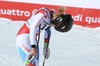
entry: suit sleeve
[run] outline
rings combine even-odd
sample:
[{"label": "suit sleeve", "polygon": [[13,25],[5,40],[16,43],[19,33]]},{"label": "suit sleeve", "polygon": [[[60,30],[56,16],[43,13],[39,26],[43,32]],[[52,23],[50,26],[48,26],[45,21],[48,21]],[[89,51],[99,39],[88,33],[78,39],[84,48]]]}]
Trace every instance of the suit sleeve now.
[{"label": "suit sleeve", "polygon": [[50,27],[46,29],[44,35],[45,33],[44,38],[44,47],[48,47],[49,45],[50,38],[51,36],[51,32]]},{"label": "suit sleeve", "polygon": [[33,17],[31,17],[30,21],[32,21],[32,23],[30,27],[30,39],[31,45],[36,45],[37,47],[37,31],[39,28],[40,23],[43,18],[44,18],[44,14],[43,13],[39,13],[37,14]]}]

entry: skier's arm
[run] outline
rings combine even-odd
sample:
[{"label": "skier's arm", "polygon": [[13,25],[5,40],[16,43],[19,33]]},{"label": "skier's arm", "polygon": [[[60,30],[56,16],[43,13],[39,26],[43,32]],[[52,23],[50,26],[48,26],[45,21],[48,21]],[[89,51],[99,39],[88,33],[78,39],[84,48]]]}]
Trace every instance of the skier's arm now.
[{"label": "skier's arm", "polygon": [[51,33],[50,27],[45,30],[44,41],[44,47],[48,48],[50,39]]},{"label": "skier's arm", "polygon": [[37,35],[37,31],[39,27],[41,21],[44,17],[44,14],[43,13],[39,13],[37,14],[32,18],[31,19],[32,23],[30,27],[30,38],[31,46],[34,47],[33,45],[36,45],[37,47],[37,39],[36,41],[37,36],[35,35]]},{"label": "skier's arm", "polygon": [[31,16],[31,18],[27,21],[33,23],[29,25],[31,26],[29,27],[30,29],[30,35],[29,33],[30,38],[29,36],[31,47],[31,52],[29,52],[29,53],[26,57],[25,64],[26,66],[32,62],[33,62],[33,61],[36,57],[38,53],[36,48],[37,44],[37,39],[36,41],[37,37],[37,31],[38,31],[41,20],[44,18],[44,14],[42,13],[38,13],[38,14]]},{"label": "skier's arm", "polygon": [[49,28],[45,30],[44,40],[44,44],[43,53],[45,59],[48,59],[50,55],[49,43],[51,34],[50,27]]}]

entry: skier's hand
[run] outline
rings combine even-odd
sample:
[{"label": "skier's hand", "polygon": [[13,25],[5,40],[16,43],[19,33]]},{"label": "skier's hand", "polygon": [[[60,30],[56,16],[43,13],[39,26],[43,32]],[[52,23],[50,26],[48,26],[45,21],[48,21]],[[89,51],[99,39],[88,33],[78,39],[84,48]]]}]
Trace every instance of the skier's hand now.
[{"label": "skier's hand", "polygon": [[45,47],[43,49],[43,54],[46,59],[48,59],[50,55],[50,49]]},{"label": "skier's hand", "polygon": [[31,53],[33,52],[29,52],[27,56],[26,57],[25,63],[24,61],[25,66],[27,66],[32,62],[34,62],[35,58],[35,56]]},{"label": "skier's hand", "polygon": [[32,52],[28,52],[30,53],[26,56],[26,59],[30,61],[30,62],[35,59],[35,57]]}]

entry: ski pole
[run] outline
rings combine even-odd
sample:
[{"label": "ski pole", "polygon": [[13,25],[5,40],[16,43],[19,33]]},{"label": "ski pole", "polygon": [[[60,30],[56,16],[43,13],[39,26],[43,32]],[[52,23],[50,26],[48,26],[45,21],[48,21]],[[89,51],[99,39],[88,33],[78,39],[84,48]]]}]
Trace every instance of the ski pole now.
[{"label": "ski pole", "polygon": [[42,66],[46,65],[45,64],[45,60],[46,60],[44,56],[44,58],[43,65]]}]

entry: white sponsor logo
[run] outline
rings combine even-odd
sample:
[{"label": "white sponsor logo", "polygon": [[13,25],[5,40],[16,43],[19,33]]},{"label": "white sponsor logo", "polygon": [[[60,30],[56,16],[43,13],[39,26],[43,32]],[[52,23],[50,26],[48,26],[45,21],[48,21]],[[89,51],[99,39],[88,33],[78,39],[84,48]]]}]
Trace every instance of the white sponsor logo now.
[{"label": "white sponsor logo", "polygon": [[30,12],[28,11],[24,11],[17,9],[0,9],[0,15],[7,15],[20,16],[24,16],[29,17],[30,16]]},{"label": "white sponsor logo", "polygon": [[86,17],[85,19],[87,23],[88,21],[88,24],[95,23],[100,23],[100,18],[94,17]]},{"label": "white sponsor logo", "polygon": [[100,23],[100,18],[98,17],[93,17],[85,16],[84,18],[82,14],[79,14],[71,17],[75,20],[73,21],[81,22],[85,21],[86,22],[89,24],[94,23]]}]

